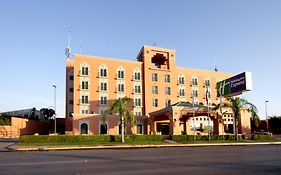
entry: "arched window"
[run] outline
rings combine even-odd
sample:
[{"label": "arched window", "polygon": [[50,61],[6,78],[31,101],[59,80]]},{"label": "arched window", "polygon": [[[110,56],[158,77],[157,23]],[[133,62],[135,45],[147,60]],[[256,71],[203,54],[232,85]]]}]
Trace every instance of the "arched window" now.
[{"label": "arched window", "polygon": [[107,134],[107,124],[101,124],[100,127],[100,134]]},{"label": "arched window", "polygon": [[137,134],[143,134],[143,125],[141,124],[137,124]]},{"label": "arched window", "polygon": [[125,77],[125,69],[121,66],[117,68],[117,79],[124,79]]},{"label": "arched window", "polygon": [[133,77],[134,75],[133,79],[136,80],[141,80],[141,73],[139,69],[137,68],[134,70],[134,74]]},{"label": "arched window", "polygon": [[185,84],[185,78],[183,74],[180,74],[178,77],[178,84],[183,85]]},{"label": "arched window", "polygon": [[107,77],[107,67],[103,64],[99,66],[99,76],[102,77]]},{"label": "arched window", "polygon": [[84,62],[80,64],[80,75],[87,76],[89,75],[89,71],[90,71],[89,65],[85,62]]},{"label": "arched window", "polygon": [[82,123],[80,127],[80,131],[81,133],[79,134],[88,134],[88,125],[86,123]]},{"label": "arched window", "polygon": [[210,80],[207,76],[205,79],[204,86],[209,87],[210,85]]},{"label": "arched window", "polygon": [[197,76],[193,75],[192,78],[192,86],[197,86],[198,84],[198,80]]}]

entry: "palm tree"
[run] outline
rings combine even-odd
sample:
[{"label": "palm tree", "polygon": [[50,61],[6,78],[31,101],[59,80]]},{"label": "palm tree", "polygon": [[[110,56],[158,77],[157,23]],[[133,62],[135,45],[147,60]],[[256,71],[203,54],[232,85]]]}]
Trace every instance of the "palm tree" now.
[{"label": "palm tree", "polygon": [[233,98],[228,98],[226,102],[223,105],[223,106],[231,108],[233,114],[234,120],[234,127],[235,131],[234,133],[236,137],[236,140],[238,140],[238,133],[237,126],[239,120],[240,122],[241,116],[241,111],[242,109],[246,109],[247,110],[253,114],[252,117],[258,118],[257,111],[257,110],[256,106],[249,102],[245,99],[238,97],[231,97]]},{"label": "palm tree", "polygon": [[125,121],[127,122],[129,118],[132,122],[134,120],[134,116],[130,109],[128,107],[128,103],[129,103],[133,100],[129,98],[125,96],[126,97],[120,98],[122,99],[117,99],[113,101],[109,109],[103,113],[103,118],[105,118],[107,113],[113,114],[117,114],[119,116],[121,125],[121,135],[122,143],[126,142],[125,141],[125,136],[124,138],[125,130]]}]

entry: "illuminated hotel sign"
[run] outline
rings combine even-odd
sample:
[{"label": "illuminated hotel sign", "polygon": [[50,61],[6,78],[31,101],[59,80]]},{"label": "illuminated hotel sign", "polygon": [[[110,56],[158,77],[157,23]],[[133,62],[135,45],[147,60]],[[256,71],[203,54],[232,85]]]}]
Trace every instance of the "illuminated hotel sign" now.
[{"label": "illuminated hotel sign", "polygon": [[228,97],[238,95],[245,91],[249,91],[252,90],[252,77],[251,72],[245,72],[240,74],[239,74],[232,77],[224,80],[217,83],[217,94],[218,98],[220,96]]}]

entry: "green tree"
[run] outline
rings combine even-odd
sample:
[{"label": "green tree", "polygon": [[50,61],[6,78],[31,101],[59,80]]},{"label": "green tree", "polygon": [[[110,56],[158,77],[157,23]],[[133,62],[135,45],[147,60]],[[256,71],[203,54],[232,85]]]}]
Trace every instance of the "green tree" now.
[{"label": "green tree", "polygon": [[125,121],[127,124],[129,120],[130,121],[133,123],[134,119],[134,116],[132,112],[129,108],[128,105],[133,100],[129,98],[125,96],[126,97],[120,98],[122,99],[117,99],[113,101],[109,109],[103,113],[103,119],[105,119],[105,118],[108,113],[113,114],[117,114],[115,115],[119,116],[121,125],[121,133],[122,143],[126,142],[125,141]]},{"label": "green tree", "polygon": [[281,116],[270,116],[268,121],[269,123],[269,131],[273,133],[274,134],[281,134]]},{"label": "green tree", "polygon": [[255,110],[251,108],[250,110],[252,115],[251,116],[251,125],[252,131],[256,130],[258,128],[260,121],[259,117],[256,110]]},{"label": "green tree", "polygon": [[245,109],[252,113],[252,118],[254,117],[256,119],[258,118],[257,111],[257,109],[255,105],[247,101],[246,99],[238,97],[231,97],[233,98],[229,98],[224,102],[223,106],[225,107],[229,107],[232,111],[234,119],[234,127],[235,131],[234,133],[236,137],[236,140],[238,140],[238,128],[237,130],[238,121],[242,120],[241,119],[241,110],[244,109]]}]

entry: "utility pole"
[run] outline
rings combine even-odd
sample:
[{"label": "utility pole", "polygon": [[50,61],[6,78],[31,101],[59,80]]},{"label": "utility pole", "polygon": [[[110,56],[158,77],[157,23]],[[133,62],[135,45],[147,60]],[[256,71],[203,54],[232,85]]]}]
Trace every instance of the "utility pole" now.
[{"label": "utility pole", "polygon": [[265,103],[266,119],[266,122],[267,132],[269,132],[269,127],[268,120],[267,107],[267,103],[270,101],[266,100]]},{"label": "utility pole", "polygon": [[194,93],[192,90],[192,99],[193,113],[193,133],[194,141],[196,141],[195,130],[195,112],[194,99]]},{"label": "utility pole", "polygon": [[57,134],[56,129],[56,85],[51,86],[54,88],[54,112],[55,110],[54,119],[54,130],[55,136]]}]

